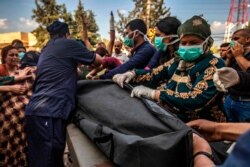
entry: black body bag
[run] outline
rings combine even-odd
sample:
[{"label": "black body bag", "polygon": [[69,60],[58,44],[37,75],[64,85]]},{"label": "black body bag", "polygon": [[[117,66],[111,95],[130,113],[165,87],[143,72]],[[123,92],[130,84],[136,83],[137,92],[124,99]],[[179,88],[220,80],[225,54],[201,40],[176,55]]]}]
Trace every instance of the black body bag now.
[{"label": "black body bag", "polygon": [[189,167],[192,159],[192,130],[180,120],[159,106],[159,105],[152,101],[144,98],[131,98],[129,89],[121,88],[110,80],[101,80],[91,81],[83,80],[78,82],[78,89],[77,94],[78,106],[73,121],[109,158],[115,165],[122,167]]}]

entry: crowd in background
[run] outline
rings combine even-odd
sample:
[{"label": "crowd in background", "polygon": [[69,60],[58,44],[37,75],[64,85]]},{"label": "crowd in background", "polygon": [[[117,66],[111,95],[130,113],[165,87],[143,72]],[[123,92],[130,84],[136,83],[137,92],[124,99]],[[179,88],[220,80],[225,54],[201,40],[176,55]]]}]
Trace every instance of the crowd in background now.
[{"label": "crowd in background", "polygon": [[[51,38],[41,52],[33,51],[27,51],[21,40],[15,40],[10,44],[2,49],[0,69],[0,98],[1,102],[0,111],[0,166],[63,166],[63,153],[65,146],[65,134],[68,118],[76,105],[75,97],[77,80],[86,79],[90,80],[105,79],[111,79],[121,87],[126,83],[131,83],[134,87],[131,93],[132,97],[145,97],[155,101],[184,122],[199,132],[201,136],[194,134],[193,138],[194,166],[213,166],[217,163],[223,166],[250,166],[249,157],[250,153],[249,148],[250,111],[249,71],[250,67],[250,29],[246,28],[237,30],[232,34],[231,42],[220,44],[220,57],[214,56],[210,49],[213,44],[210,26],[205,19],[199,16],[194,16],[182,23],[175,17],[169,16],[158,21],[155,27],[155,37],[153,42],[147,38],[147,27],[142,19],[132,19],[124,28],[124,35],[123,40],[115,40],[115,31],[113,17],[110,21],[110,40],[107,45],[101,41],[95,46],[91,46],[87,38],[80,40],[70,39],[70,33],[67,24],[59,21],[52,22],[47,28]],[[244,133],[229,156],[225,155],[219,163],[214,160],[213,153],[208,141],[221,141],[226,140],[230,141],[230,147]]]}]

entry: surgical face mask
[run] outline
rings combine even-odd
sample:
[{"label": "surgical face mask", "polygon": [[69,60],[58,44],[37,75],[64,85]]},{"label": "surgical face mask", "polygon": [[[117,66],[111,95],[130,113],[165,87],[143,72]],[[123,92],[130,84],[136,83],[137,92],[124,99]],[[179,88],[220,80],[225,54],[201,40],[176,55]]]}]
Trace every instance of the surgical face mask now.
[{"label": "surgical face mask", "polygon": [[[229,46],[230,44],[231,49],[232,48],[236,45],[240,45],[244,46],[238,42],[234,40],[231,40]],[[245,46],[244,48],[246,48]]]},{"label": "surgical face mask", "polygon": [[166,51],[168,46],[173,44],[179,41],[179,39],[177,39],[171,42],[166,44],[164,43],[163,42],[164,39],[167,38],[173,37],[174,38],[178,37],[178,35],[168,35],[170,36],[159,37],[155,37],[155,38],[154,42],[157,49],[161,51]]},{"label": "surgical face mask", "polygon": [[182,60],[186,61],[191,62],[197,59],[202,55],[204,54],[204,48],[203,50],[205,43],[206,45],[208,37],[202,44],[198,45],[186,46],[180,45],[178,50],[177,52]]},{"label": "surgical face mask", "polygon": [[[135,46],[135,39],[134,41],[135,33],[138,31],[142,36],[143,34],[144,40],[148,40],[145,34],[138,30],[133,30],[135,31],[131,32],[124,37],[123,42],[125,45],[131,48]],[[127,37],[129,36],[129,34],[133,33],[133,37],[131,38]]]},{"label": "surgical face mask", "polygon": [[127,46],[131,48],[134,46],[134,41],[135,31],[131,32],[132,33],[134,33],[132,38],[130,38],[128,37],[130,33],[126,35],[123,40],[123,43]]},{"label": "surgical face mask", "polygon": [[26,52],[20,52],[19,51],[18,56],[20,60],[24,57],[25,53]]}]

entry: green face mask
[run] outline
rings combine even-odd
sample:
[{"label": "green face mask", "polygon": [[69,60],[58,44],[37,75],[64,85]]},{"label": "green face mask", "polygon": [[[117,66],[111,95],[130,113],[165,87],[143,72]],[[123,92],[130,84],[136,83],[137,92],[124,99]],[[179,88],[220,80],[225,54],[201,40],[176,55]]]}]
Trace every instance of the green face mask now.
[{"label": "green face mask", "polygon": [[[161,51],[166,51],[166,50],[168,46],[173,44],[179,41],[179,39],[177,37],[179,36],[177,35],[167,35],[169,36],[161,37],[155,37],[155,38],[154,42],[157,49]],[[173,38],[177,38],[178,39],[176,39],[173,41],[167,44],[163,43],[163,39],[167,38],[171,38],[169,37]]]},{"label": "green face mask", "polygon": [[128,35],[124,37],[123,43],[127,46],[131,48],[134,46],[134,39],[133,38],[129,38]]},{"label": "green face mask", "polygon": [[19,59],[21,60],[25,54],[24,52],[19,52],[18,55]]},{"label": "green face mask", "polygon": [[189,62],[191,62],[197,59],[202,55],[204,54],[204,47],[207,43],[208,39],[209,41],[209,36],[202,44],[198,45],[184,46],[180,45],[178,50],[177,52],[182,60]]},{"label": "green face mask", "polygon": [[165,51],[167,49],[167,45],[163,43],[163,38],[165,37],[155,37],[155,38],[154,42],[157,49],[161,51]]},{"label": "green face mask", "polygon": [[[127,46],[131,48],[134,47],[135,44],[134,41],[135,32],[136,30],[132,32],[131,32],[124,37],[123,43]],[[129,34],[133,33],[133,37],[131,38],[127,37],[129,36]]]},{"label": "green face mask", "polygon": [[204,52],[203,51],[203,46],[201,45],[188,46],[184,46],[180,45],[178,51],[177,51],[182,60],[190,62],[195,60],[201,56]]}]

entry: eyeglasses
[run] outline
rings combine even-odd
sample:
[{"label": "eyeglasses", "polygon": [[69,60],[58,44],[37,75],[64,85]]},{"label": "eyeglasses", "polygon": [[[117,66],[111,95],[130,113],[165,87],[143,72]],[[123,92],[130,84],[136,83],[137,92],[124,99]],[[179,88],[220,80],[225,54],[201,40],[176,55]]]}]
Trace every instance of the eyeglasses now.
[{"label": "eyeglasses", "polygon": [[14,53],[12,53],[7,56],[14,57],[14,56],[18,57],[18,54]]}]

